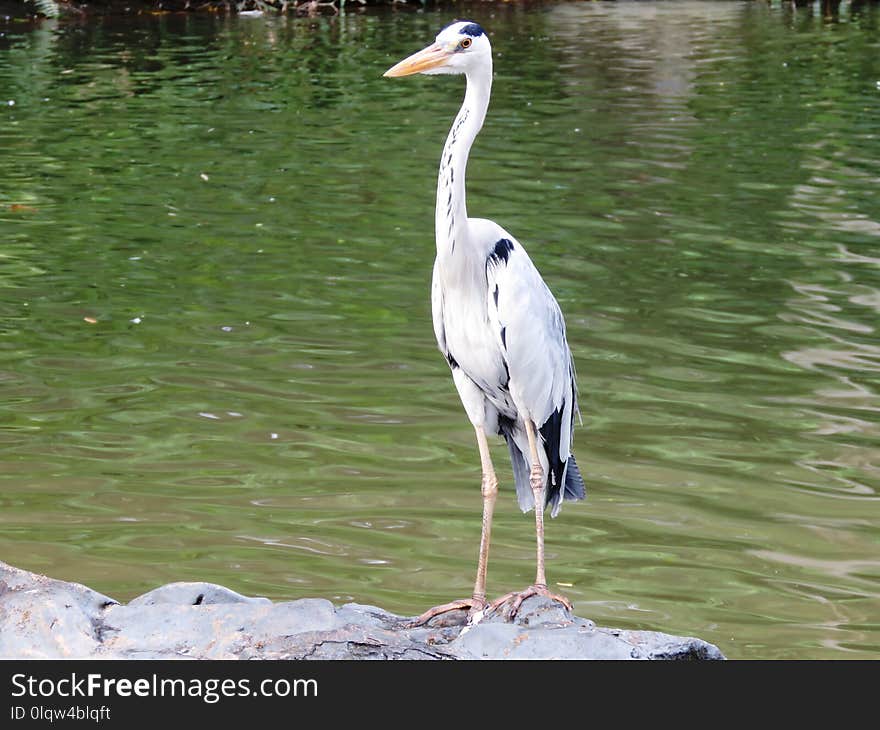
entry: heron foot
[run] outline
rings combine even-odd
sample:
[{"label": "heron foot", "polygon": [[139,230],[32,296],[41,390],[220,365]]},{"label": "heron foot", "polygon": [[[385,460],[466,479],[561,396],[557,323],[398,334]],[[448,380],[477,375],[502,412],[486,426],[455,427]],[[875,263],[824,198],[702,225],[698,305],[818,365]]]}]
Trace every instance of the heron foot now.
[{"label": "heron foot", "polygon": [[476,614],[486,609],[487,603],[485,599],[475,598],[462,599],[436,606],[426,611],[416,618],[407,624],[407,628],[413,628],[424,625],[436,617],[441,615],[467,611],[466,615],[459,617],[465,620],[457,620],[446,622],[445,625],[457,625],[470,620]]},{"label": "heron foot", "polygon": [[562,604],[568,611],[572,611],[572,605],[570,600],[565,596],[551,592],[545,584],[534,584],[521,591],[516,591],[508,593],[493,601],[486,609],[487,613],[496,611],[508,604],[510,605],[505,614],[506,620],[511,621],[514,619],[522,603],[528,598],[534,596],[541,596]]}]

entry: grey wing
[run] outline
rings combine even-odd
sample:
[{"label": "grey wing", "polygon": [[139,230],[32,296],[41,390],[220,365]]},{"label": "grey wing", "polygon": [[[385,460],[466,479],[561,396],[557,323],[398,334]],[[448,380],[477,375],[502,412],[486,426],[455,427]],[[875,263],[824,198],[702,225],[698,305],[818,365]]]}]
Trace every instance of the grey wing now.
[{"label": "grey wing", "polygon": [[[565,323],[558,304],[523,248],[511,240],[512,247],[506,260],[487,264],[487,278],[491,303],[489,316],[497,319],[495,327],[510,375],[510,390],[520,413],[529,417],[540,427],[558,410],[573,412],[576,395],[571,354],[567,341]],[[570,446],[570,427],[563,442]]]},{"label": "grey wing", "polygon": [[447,351],[445,328],[443,321],[443,296],[437,263],[435,260],[432,277],[431,299],[433,326],[439,349],[446,355]]},{"label": "grey wing", "polygon": [[562,313],[557,302],[523,248],[513,238],[504,238],[508,243],[507,255],[503,257],[489,257],[487,265],[491,319],[503,350],[510,377],[509,386],[511,396],[521,416],[530,418],[539,430],[544,446],[542,465],[548,478],[547,500],[556,515],[563,498],[576,499],[585,497],[583,482],[571,454],[574,415],[577,411],[577,393],[573,363]]}]

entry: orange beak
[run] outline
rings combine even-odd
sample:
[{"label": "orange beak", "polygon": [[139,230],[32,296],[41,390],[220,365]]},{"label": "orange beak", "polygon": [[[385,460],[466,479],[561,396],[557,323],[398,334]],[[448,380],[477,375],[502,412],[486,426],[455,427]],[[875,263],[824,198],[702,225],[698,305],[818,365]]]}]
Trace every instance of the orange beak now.
[{"label": "orange beak", "polygon": [[382,76],[389,77],[400,77],[419,73],[443,65],[452,54],[435,43],[404,59],[386,71]]}]

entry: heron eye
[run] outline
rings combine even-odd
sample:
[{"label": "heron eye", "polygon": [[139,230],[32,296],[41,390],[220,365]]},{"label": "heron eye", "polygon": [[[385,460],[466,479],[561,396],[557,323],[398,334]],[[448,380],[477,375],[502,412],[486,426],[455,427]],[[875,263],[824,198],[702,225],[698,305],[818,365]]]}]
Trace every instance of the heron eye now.
[{"label": "heron eye", "polygon": [[466,38],[462,39],[459,45],[460,49],[466,49],[471,46],[472,42],[473,41],[469,38]]}]

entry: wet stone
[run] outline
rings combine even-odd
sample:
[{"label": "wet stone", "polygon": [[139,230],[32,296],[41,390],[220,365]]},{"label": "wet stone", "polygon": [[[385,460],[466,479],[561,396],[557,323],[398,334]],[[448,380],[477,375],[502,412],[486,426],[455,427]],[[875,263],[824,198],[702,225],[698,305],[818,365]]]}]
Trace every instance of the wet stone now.
[{"label": "wet stone", "polygon": [[264,598],[246,596],[212,583],[174,583],[159,587],[124,604],[84,586],[31,573],[0,562],[0,658],[231,659],[628,659],[724,659],[718,648],[697,638],[674,636],[657,632],[600,628],[589,620],[575,616],[558,603],[537,596],[526,599],[512,619],[502,610],[485,614],[468,623],[466,614],[435,619],[429,626],[412,626],[412,618],[393,615],[378,607],[351,603],[339,607],[324,599],[312,598],[276,603]]}]

